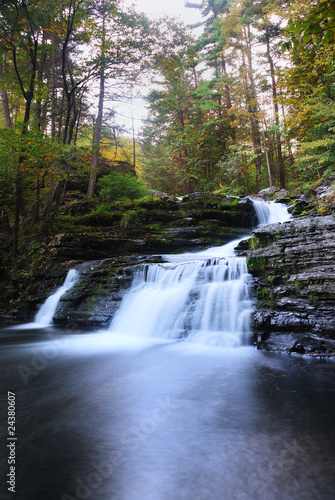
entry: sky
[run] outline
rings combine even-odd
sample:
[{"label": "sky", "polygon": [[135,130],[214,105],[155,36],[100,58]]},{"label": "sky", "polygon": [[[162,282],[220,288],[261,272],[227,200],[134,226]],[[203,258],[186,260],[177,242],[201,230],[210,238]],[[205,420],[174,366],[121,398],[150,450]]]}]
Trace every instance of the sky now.
[{"label": "sky", "polygon": [[[148,17],[155,18],[163,18],[167,16],[180,18],[185,24],[195,24],[202,20],[200,10],[196,9],[186,8],[184,0],[123,0],[123,5],[126,6],[134,5],[137,11],[145,13]],[[122,103],[113,103],[112,106],[118,114],[117,117],[117,123],[121,125],[125,125],[130,131],[131,127],[131,119],[132,113],[134,118],[134,126],[137,133],[143,124],[142,120],[146,117],[147,113],[144,101],[140,99],[134,99],[133,105]],[[191,0],[195,3],[201,3],[201,0]],[[108,109],[111,105],[111,103],[106,103]]]},{"label": "sky", "polygon": [[[166,15],[174,17],[179,16],[187,24],[192,24],[198,22],[201,18],[200,13],[198,9],[185,8],[185,0],[133,0],[133,4],[137,6],[139,10],[145,13],[149,16],[157,18],[162,17]],[[195,0],[194,3],[201,3],[200,0]],[[130,0],[125,0],[125,4],[130,3]]]}]

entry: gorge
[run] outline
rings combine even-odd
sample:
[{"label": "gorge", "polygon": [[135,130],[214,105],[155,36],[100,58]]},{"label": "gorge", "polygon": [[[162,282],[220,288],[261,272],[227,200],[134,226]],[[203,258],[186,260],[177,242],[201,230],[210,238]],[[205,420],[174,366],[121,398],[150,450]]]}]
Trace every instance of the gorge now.
[{"label": "gorge", "polygon": [[[335,441],[333,432],[335,367],[331,360],[256,350],[252,343],[253,280],[246,267],[246,256],[237,256],[234,251],[249,253],[248,260],[264,257],[255,253],[268,247],[246,249],[248,245],[239,238],[225,245],[193,253],[135,258],[135,265],[125,257],[82,263],[70,262],[61,286],[48,296],[33,323],[0,329],[1,364],[0,374],[4,389],[16,395],[18,436],[17,445],[16,496],[17,500],[143,500],[194,500],[230,498],[234,500],[332,499],[334,488],[333,462]],[[80,309],[103,277],[108,279],[108,295],[100,288],[94,292],[103,299],[85,315]],[[279,204],[261,206],[269,216],[269,209],[288,212]],[[292,227],[289,221],[274,226],[285,234]],[[7,456],[1,455],[3,480],[8,469]],[[254,234],[267,234],[271,226],[260,226]],[[109,285],[114,295],[112,308],[104,307],[111,298]],[[7,429],[0,427],[1,438],[5,441]],[[13,493],[4,491],[1,496],[6,500]],[[60,303],[56,313],[54,307],[52,297]],[[111,268],[115,274],[110,286]],[[88,279],[95,284],[90,289]]]}]

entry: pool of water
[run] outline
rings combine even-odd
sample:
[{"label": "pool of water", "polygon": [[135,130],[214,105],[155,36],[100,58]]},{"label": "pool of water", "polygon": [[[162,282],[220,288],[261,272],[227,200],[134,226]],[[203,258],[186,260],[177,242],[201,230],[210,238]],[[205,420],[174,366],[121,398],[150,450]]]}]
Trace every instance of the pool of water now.
[{"label": "pool of water", "polygon": [[[14,498],[18,500],[194,500],[333,500],[335,488],[335,437],[334,428],[335,406],[335,367],[332,361],[312,359],[260,352],[249,346],[234,348],[213,347],[180,340],[123,337],[113,332],[104,332],[70,335],[51,327],[46,329],[16,331],[0,330],[1,427],[1,499]],[[8,390],[16,396],[16,495],[7,490],[8,458],[6,412]]]}]

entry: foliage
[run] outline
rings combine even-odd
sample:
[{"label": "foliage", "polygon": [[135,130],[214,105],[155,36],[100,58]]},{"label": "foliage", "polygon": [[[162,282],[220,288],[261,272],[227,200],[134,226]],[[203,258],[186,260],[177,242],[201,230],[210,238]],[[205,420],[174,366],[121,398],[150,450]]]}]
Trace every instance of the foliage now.
[{"label": "foliage", "polygon": [[334,44],[329,41],[326,45],[323,38],[322,43],[315,39],[315,43],[311,41],[306,45],[306,38],[297,36],[302,26],[298,23],[299,29],[293,31],[292,35],[291,56],[293,65],[281,72],[281,86],[284,92],[282,96],[282,102],[290,108],[290,114],[287,119],[286,124],[288,136],[297,142],[297,168],[299,176],[303,181],[312,181],[334,171],[335,151],[335,90],[333,81],[335,60]]},{"label": "foliage", "polygon": [[234,194],[245,195],[255,190],[255,182],[256,174],[254,166],[255,155],[252,150],[245,145],[244,144],[231,146],[227,151],[218,164],[222,176],[223,184],[229,186],[227,194]]},{"label": "foliage", "polygon": [[0,140],[2,144],[0,151],[0,190],[2,202],[2,208],[12,213],[14,209],[14,199],[15,179],[17,175],[21,176],[25,191],[24,199],[33,205],[34,203],[34,192],[36,188],[37,181],[41,187],[45,188],[57,179],[63,178],[66,174],[66,169],[69,162],[74,164],[77,157],[72,147],[63,145],[44,134],[34,129],[28,132],[23,136],[14,130],[0,129]]},{"label": "foliage", "polygon": [[[244,195],[255,192],[271,183],[289,187],[305,185],[334,172],[335,158],[335,42],[334,7],[328,0],[214,0],[203,0],[197,6],[202,14],[203,31],[199,36],[174,18],[151,22],[132,8],[125,9],[120,1],[61,0],[29,1],[10,0],[1,3],[0,28],[0,82],[2,111],[0,134],[0,189],[3,229],[7,246],[12,241],[12,256],[16,258],[19,243],[29,232],[32,223],[38,233],[40,221],[56,216],[58,211],[65,213],[73,198],[78,199],[86,193],[90,174],[93,194],[96,179],[120,162],[120,170],[135,171],[141,181],[132,176],[112,173],[99,181],[99,206],[96,213],[108,213],[111,201],[142,197],[147,191],[143,183],[154,189],[172,194],[196,191]],[[151,83],[146,98],[149,110],[148,119],[139,140],[119,131],[116,110],[103,113],[104,96],[110,102],[120,101],[128,105],[137,94],[140,85]],[[100,82],[98,114],[89,100]],[[329,205],[319,209],[325,214]]]},{"label": "foliage", "polygon": [[148,189],[141,180],[129,174],[123,174],[116,172],[112,172],[109,174],[104,176],[98,181],[99,195],[100,198],[106,201],[127,200],[133,200],[138,199],[148,194]]},{"label": "foliage", "polygon": [[[304,44],[315,43],[329,44],[335,42],[335,15],[334,6],[332,2],[328,0],[318,0],[316,5],[312,4],[303,17],[299,17],[291,18],[287,28],[294,36],[299,36]],[[283,49],[291,48],[292,44],[286,43]],[[295,45],[295,40],[292,41]]]}]

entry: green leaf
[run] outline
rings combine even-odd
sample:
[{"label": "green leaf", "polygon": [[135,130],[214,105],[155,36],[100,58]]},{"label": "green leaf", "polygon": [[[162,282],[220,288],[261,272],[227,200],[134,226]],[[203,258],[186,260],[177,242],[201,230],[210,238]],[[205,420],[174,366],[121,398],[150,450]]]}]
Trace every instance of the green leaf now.
[{"label": "green leaf", "polygon": [[300,34],[303,30],[303,29],[299,24],[295,26],[293,30],[293,34],[296,35]]},{"label": "green leaf", "polygon": [[306,43],[310,41],[312,35],[309,33],[305,33],[302,38],[303,42]]}]

